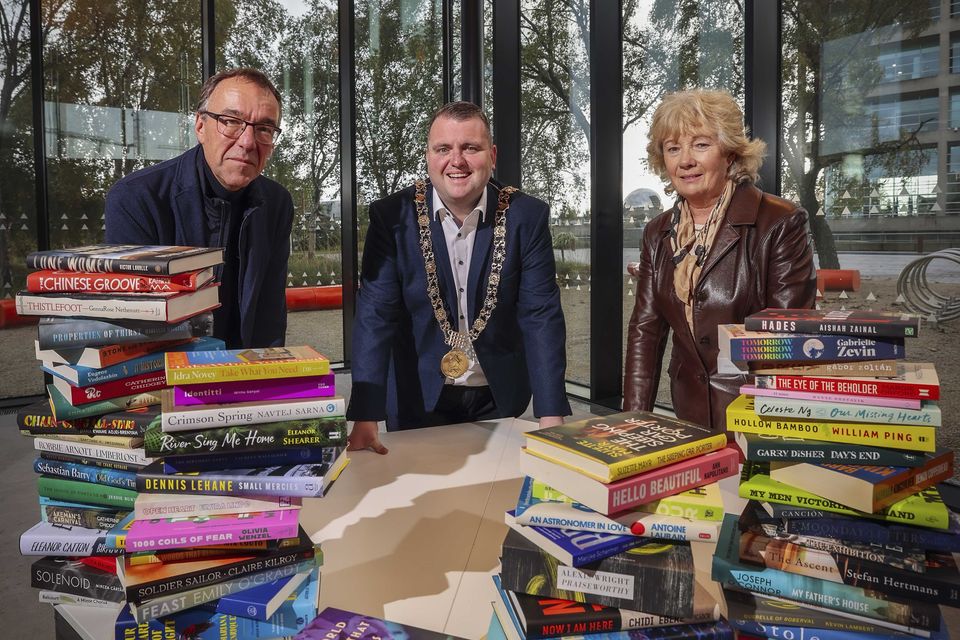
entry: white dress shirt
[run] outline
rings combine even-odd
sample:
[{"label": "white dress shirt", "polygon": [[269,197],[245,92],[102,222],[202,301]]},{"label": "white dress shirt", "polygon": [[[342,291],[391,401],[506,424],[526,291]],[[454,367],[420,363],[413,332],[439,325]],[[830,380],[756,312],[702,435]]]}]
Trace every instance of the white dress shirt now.
[{"label": "white dress shirt", "polygon": [[[434,218],[440,220],[444,235],[455,287],[457,292],[456,307],[453,307],[452,301],[446,301],[455,311],[454,325],[460,333],[465,335],[469,333],[471,325],[468,315],[468,287],[468,278],[477,228],[480,221],[485,220],[487,200],[487,189],[485,188],[479,201],[461,225],[456,218],[444,205],[437,191],[433,191],[432,207]],[[468,354],[469,365],[465,373],[456,379],[447,378],[444,383],[465,386],[483,386],[489,384],[479,363]]]}]

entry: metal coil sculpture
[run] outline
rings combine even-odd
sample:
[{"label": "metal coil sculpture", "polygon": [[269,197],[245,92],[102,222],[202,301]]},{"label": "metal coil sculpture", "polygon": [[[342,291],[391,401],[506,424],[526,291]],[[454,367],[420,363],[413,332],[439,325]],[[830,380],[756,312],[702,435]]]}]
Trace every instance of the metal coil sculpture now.
[{"label": "metal coil sculpture", "polygon": [[952,320],[960,316],[960,299],[943,295],[937,292],[928,280],[926,270],[934,260],[947,260],[960,266],[960,248],[952,248],[934,252],[910,262],[902,270],[897,283],[897,294],[902,297],[904,306],[911,311],[938,322]]}]

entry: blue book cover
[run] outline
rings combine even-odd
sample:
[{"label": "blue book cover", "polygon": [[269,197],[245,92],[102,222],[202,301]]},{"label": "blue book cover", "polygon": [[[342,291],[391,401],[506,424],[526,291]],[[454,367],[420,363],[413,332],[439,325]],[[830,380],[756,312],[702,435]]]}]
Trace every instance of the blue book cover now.
[{"label": "blue book cover", "polygon": [[577,567],[609,557],[652,542],[652,538],[642,538],[637,536],[593,531],[578,531],[569,529],[551,528],[532,525],[520,525],[515,522],[515,511],[506,511],[506,522],[512,528],[565,565]]},{"label": "blue book cover", "polygon": [[258,620],[268,620],[288,598],[295,591],[312,576],[318,573],[319,567],[309,571],[303,572],[222,597],[217,603],[216,612]]},{"label": "blue book cover", "polygon": [[204,336],[187,343],[179,344],[104,368],[96,368],[63,364],[41,367],[44,371],[62,378],[76,386],[87,386],[154,372],[163,371],[165,367],[165,356],[167,352],[179,351],[186,352],[224,349],[225,343],[220,339]]},{"label": "blue book cover", "polygon": [[177,614],[141,623],[136,623],[127,606],[120,611],[115,624],[115,640],[153,640],[159,637],[188,638],[192,640],[253,640],[293,636],[317,615],[316,603],[319,593],[319,570],[314,570],[305,584],[266,621],[262,621],[213,611],[207,606],[194,607]]},{"label": "blue book cover", "polygon": [[314,447],[308,446],[257,451],[217,453],[170,456],[164,457],[164,471],[168,474],[220,470],[240,467],[249,468],[295,465],[314,463],[332,463],[339,454],[342,447]]},{"label": "blue book cover", "polygon": [[905,358],[904,338],[885,338],[820,334],[783,334],[744,330],[742,325],[727,324],[718,326],[720,355],[736,362],[779,362],[855,361]]},{"label": "blue book cover", "polygon": [[34,460],[34,470],[38,473],[109,486],[136,490],[136,472],[120,470],[49,459],[39,457]]},{"label": "blue book cover", "polygon": [[[884,640],[916,638],[916,636],[890,631],[886,631],[881,634],[792,626],[780,624],[772,625],[735,618],[729,618],[728,623],[739,633],[757,637],[774,639],[791,638],[798,640],[869,640]],[[941,632],[932,632],[929,638],[948,638]]]}]

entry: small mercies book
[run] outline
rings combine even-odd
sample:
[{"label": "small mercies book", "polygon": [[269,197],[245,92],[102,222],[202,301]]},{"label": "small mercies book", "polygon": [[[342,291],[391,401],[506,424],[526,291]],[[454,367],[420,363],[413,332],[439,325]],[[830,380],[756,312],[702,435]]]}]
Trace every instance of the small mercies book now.
[{"label": "small mercies book", "polygon": [[338,638],[348,638],[352,640],[457,640],[454,636],[377,618],[344,610],[328,607],[319,613],[300,633],[295,636],[293,640],[328,640]]},{"label": "small mercies book", "polygon": [[859,336],[886,337],[901,338],[918,336],[920,328],[920,317],[909,314],[894,312],[855,310],[776,309],[771,308],[746,316],[743,327],[748,331],[788,333],[832,334]]},{"label": "small mercies book", "polygon": [[166,354],[166,372],[169,385],[184,385],[224,381],[258,380],[291,377],[317,376],[329,373],[329,359],[307,345],[287,347],[253,348],[230,350],[219,350],[187,353],[181,352]]},{"label": "small mercies book", "polygon": [[106,272],[157,275],[170,275],[202,269],[222,263],[223,248],[157,245],[120,245],[98,244],[70,248],[31,252],[26,259],[27,268],[33,270],[59,270],[101,273]]},{"label": "small mercies book", "polygon": [[883,338],[826,334],[791,334],[745,330],[742,324],[723,324],[718,326],[718,360],[723,359],[735,362],[803,362],[901,359],[906,357],[902,338]]},{"label": "small mercies book", "polygon": [[647,412],[626,412],[603,417],[597,417],[571,422],[526,433],[526,448],[528,452],[548,460],[562,464],[603,483],[608,483],[722,448],[726,445],[726,435],[695,424]]}]

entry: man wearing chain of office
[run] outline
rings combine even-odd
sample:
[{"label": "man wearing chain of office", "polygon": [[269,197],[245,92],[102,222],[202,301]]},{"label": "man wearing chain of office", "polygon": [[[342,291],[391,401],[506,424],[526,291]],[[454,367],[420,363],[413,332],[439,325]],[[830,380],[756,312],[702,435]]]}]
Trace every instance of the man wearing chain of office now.
[{"label": "man wearing chain of office", "polygon": [[533,396],[533,411],[543,427],[557,424],[571,411],[565,393],[565,329],[549,227],[549,205],[535,198],[490,180],[497,156],[487,117],[477,105],[455,101],[440,108],[430,121],[426,153],[428,178],[372,204],[364,248],[353,338],[352,392],[347,417],[354,421],[349,448],[388,452],[379,440],[377,421],[385,420],[388,431],[522,415]]}]

